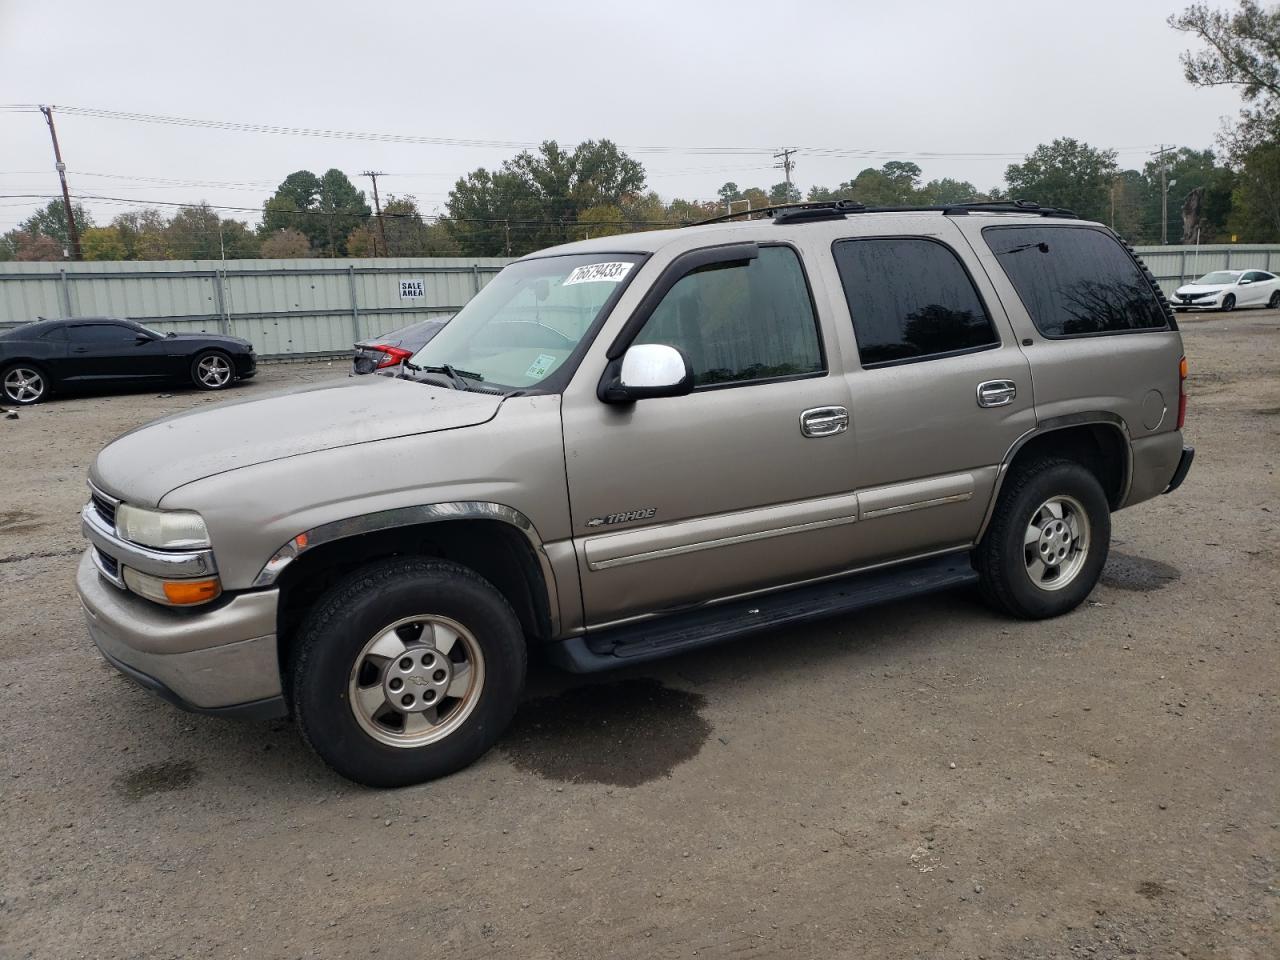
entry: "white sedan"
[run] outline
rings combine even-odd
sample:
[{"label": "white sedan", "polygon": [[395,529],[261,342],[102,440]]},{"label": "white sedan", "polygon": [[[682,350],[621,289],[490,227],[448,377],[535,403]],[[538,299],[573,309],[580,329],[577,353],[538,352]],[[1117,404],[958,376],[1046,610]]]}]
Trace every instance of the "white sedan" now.
[{"label": "white sedan", "polygon": [[1280,278],[1269,272],[1260,270],[1228,271],[1212,271],[1191,283],[1178,288],[1172,298],[1173,306],[1179,311],[1194,308],[1206,308],[1227,311],[1246,306],[1261,306],[1280,309]]}]

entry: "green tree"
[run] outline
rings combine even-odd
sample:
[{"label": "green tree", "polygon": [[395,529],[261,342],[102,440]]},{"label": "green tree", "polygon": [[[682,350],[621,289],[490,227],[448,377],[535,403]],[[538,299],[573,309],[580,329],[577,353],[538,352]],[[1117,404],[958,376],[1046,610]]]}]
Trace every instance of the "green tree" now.
[{"label": "green tree", "polygon": [[1206,46],[1198,51],[1186,51],[1181,57],[1187,81],[1197,87],[1232,86],[1238,89],[1244,102],[1238,123],[1219,137],[1236,178],[1231,185],[1231,211],[1227,218],[1230,230],[1247,242],[1266,242],[1280,238],[1280,109],[1280,6],[1266,8],[1253,0],[1240,0],[1235,12],[1213,9],[1198,2],[1167,21],[1173,28],[1198,38]]},{"label": "green tree", "polygon": [[116,215],[110,226],[117,231],[125,248],[125,259],[136,261],[170,259],[165,232],[167,222],[159,210],[151,207]]},{"label": "green tree", "polygon": [[742,192],[736,183],[732,182],[727,182],[718,189],[717,194],[722,202],[726,205],[739,200],[743,199]]},{"label": "green tree", "polygon": [[1280,142],[1266,141],[1255,146],[1243,155],[1232,195],[1232,212],[1229,218],[1229,230],[1246,242],[1271,243],[1280,242]]},{"label": "green tree", "polygon": [[1191,4],[1181,15],[1170,16],[1168,22],[1174,29],[1191,34],[1207,45],[1205,49],[1184,52],[1181,57],[1185,77],[1193,86],[1237,86],[1247,106],[1243,109],[1237,134],[1245,139],[1244,148],[1280,138],[1280,6],[1265,8],[1253,0],[1239,0],[1236,12],[1213,9],[1202,3]]},{"label": "green tree", "polygon": [[321,250],[323,256],[338,257],[346,255],[345,240],[352,230],[369,219],[372,212],[365,200],[365,194],[357,188],[343,172],[335,168],[327,171],[320,180],[320,190],[316,205],[317,214],[313,241],[316,235],[322,238]]},{"label": "green tree", "polygon": [[180,208],[163,230],[164,241],[170,255],[176,259],[220,259],[224,254],[227,259],[249,258],[258,257],[259,242],[244,222],[224,220],[206,204]]},{"label": "green tree", "polygon": [[465,254],[476,255],[511,253],[516,256],[581,235],[575,227],[582,211],[607,205],[621,209],[641,194],[646,184],[643,168],[609,141],[586,141],[567,152],[554,141],[545,141],[536,153],[524,152],[505,162],[497,172],[479,169],[458,180],[449,197],[447,227]]},{"label": "green tree", "polygon": [[1011,198],[1032,200],[1041,204],[1071,209],[1083,218],[1104,221],[1108,218],[1111,182],[1117,169],[1114,150],[1100,150],[1072,138],[1060,138],[1049,144],[1041,144],[1019,164],[1011,164],[1005,172]]},{"label": "green tree", "polygon": [[923,205],[943,205],[985,199],[972,183],[951,178],[943,178],[930,181],[918,190],[913,202]]},{"label": "green tree", "polygon": [[617,235],[628,232],[633,229],[626,221],[622,209],[610,204],[602,204],[580,211],[576,221],[579,228],[578,239]]},{"label": "green tree", "polygon": [[118,261],[127,259],[127,250],[123,239],[118,228],[113,226],[106,227],[91,227],[81,235],[82,256],[88,261]]},{"label": "green tree", "polygon": [[291,260],[297,257],[305,257],[316,256],[311,249],[311,242],[301,230],[295,230],[290,226],[270,233],[259,241],[259,254],[269,260]]},{"label": "green tree", "polygon": [[[283,228],[271,232],[260,240],[259,252],[261,257],[272,259],[308,258],[314,255],[309,240],[301,231],[291,228]],[[368,230],[363,227],[357,229]]]},{"label": "green tree", "polygon": [[6,234],[7,245],[12,254],[11,259],[21,262],[50,262],[63,260],[65,248],[52,238],[39,233],[16,229]]},{"label": "green tree", "polygon": [[[17,225],[16,230],[22,233],[46,237],[52,240],[61,248],[70,248],[70,242],[64,205],[62,200],[53,200]],[[80,235],[94,225],[92,218],[79,203],[72,203],[72,214]]]},{"label": "green tree", "polygon": [[313,219],[306,212],[316,210],[321,190],[321,179],[309,170],[300,170],[288,175],[280,184],[273,195],[264,204],[264,212],[261,230],[264,235],[283,229],[295,229],[307,235]]},{"label": "green tree", "polygon": [[784,181],[771,186],[769,193],[769,202],[776,204],[783,204],[800,202],[802,198],[801,191],[793,184],[789,184]]},{"label": "green tree", "polygon": [[1194,227],[1190,236],[1183,236],[1183,204],[1194,190],[1201,191],[1201,214],[1199,223],[1201,242],[1212,242],[1225,238],[1228,219],[1230,215],[1235,176],[1228,168],[1219,165],[1212,150],[1198,150],[1182,147],[1162,158],[1153,158],[1146,163],[1142,172],[1146,188],[1142,220],[1149,228],[1144,235],[1148,242],[1158,242],[1161,235],[1161,161],[1167,166],[1167,181],[1176,184],[1169,189],[1167,234],[1172,242],[1194,243]]},{"label": "green tree", "polygon": [[311,245],[320,255],[336,257],[346,255],[346,239],[356,227],[368,220],[371,212],[364,195],[341,170],[331,169],[319,178],[309,170],[296,171],[285,178],[265,204],[260,232],[264,237],[283,229],[295,229],[307,236]]}]

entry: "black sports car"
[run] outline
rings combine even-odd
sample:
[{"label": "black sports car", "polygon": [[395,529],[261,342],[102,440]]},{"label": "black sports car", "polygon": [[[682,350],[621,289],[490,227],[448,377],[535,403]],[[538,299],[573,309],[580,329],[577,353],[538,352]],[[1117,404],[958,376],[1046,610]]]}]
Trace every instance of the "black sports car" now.
[{"label": "black sports car", "polygon": [[354,345],[353,374],[360,375],[381,371],[386,375],[394,375],[399,365],[419,350],[441,330],[452,316],[424,320],[391,332],[359,341]]},{"label": "black sports car", "polygon": [[103,317],[37,321],[0,333],[0,401],[29,406],[56,392],[80,391],[100,386],[192,384],[199,389],[221,390],[256,373],[256,360],[251,343],[242,339],[212,334],[163,334],[130,320]]}]

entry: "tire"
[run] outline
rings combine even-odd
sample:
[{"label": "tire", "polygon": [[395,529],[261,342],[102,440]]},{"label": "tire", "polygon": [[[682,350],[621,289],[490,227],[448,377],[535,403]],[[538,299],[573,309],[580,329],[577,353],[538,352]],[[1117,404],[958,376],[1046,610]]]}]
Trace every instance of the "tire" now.
[{"label": "tire", "polygon": [[216,350],[206,350],[198,354],[192,362],[191,377],[196,388],[213,391],[225,389],[235,381],[234,364],[226,353]]},{"label": "tire", "polygon": [[7,365],[0,370],[0,402],[28,406],[36,404],[47,398],[50,389],[48,376],[36,363],[18,362]]},{"label": "tire", "polygon": [[1280,309],[1280,290],[1276,290],[1270,297],[1267,305],[1269,309]]},{"label": "tire", "polygon": [[[524,687],[528,654],[521,626],[506,599],[485,579],[458,564],[425,558],[403,558],[366,565],[338,583],[319,600],[306,619],[292,657],[290,698],[303,738],[325,762],[344,777],[371,787],[399,787],[439,778],[468,766],[492,746],[513,717]],[[392,703],[392,699],[415,701],[407,710]],[[396,642],[406,647],[403,652],[394,652]],[[370,707],[381,697],[382,707]],[[429,699],[438,706],[424,708]]]},{"label": "tire", "polygon": [[[1045,458],[1028,463],[1007,479],[1001,491],[991,523],[973,555],[982,593],[987,602],[997,609],[1022,619],[1045,619],[1065,614],[1079,605],[1094,588],[1106,559],[1110,538],[1110,508],[1097,476],[1077,461]],[[1033,525],[1042,533],[1034,543],[1027,544]],[[1044,565],[1037,571],[1033,569],[1035,559]]]},{"label": "tire", "polygon": [[1224,297],[1220,308],[1222,312],[1230,312],[1235,309],[1236,299],[1234,295],[1229,294]]}]

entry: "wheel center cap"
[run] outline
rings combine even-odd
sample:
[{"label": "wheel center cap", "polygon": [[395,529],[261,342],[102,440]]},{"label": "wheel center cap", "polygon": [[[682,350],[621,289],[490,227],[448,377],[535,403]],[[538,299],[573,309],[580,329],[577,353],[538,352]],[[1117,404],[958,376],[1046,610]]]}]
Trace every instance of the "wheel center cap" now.
[{"label": "wheel center cap", "polygon": [[424,645],[415,645],[408,648],[399,656],[387,663],[383,671],[382,685],[388,703],[400,713],[419,713],[437,706],[444,697],[453,676],[453,663],[433,647]]}]

